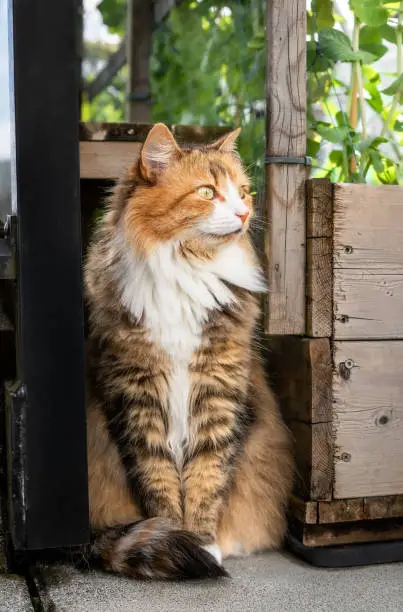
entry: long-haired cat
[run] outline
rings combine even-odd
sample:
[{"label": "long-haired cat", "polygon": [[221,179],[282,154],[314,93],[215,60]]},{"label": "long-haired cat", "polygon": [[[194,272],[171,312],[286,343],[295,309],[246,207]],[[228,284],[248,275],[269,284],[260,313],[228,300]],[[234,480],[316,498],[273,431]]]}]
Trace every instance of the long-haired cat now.
[{"label": "long-haired cat", "polygon": [[168,128],[159,123],[152,128],[142,148],[140,157],[116,188],[90,248],[85,271],[86,295],[90,316],[88,364],[88,432],[90,519],[94,535],[92,550],[106,569],[138,578],[176,579],[225,575],[221,558],[280,546],[285,530],[285,509],[292,481],[292,461],[289,436],[267,383],[253,338],[259,311],[257,294],[265,290],[265,283],[247,233],[253,210],[248,180],[234,147],[238,130],[205,147],[180,148]]}]

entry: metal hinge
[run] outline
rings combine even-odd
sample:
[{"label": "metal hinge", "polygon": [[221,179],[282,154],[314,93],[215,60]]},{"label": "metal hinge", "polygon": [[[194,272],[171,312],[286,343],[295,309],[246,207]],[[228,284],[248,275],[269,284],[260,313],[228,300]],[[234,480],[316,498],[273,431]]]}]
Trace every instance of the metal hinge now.
[{"label": "metal hinge", "polygon": [[17,265],[16,262],[16,233],[17,217],[14,215],[8,215],[3,228],[0,227],[0,279],[12,280],[16,278]]}]

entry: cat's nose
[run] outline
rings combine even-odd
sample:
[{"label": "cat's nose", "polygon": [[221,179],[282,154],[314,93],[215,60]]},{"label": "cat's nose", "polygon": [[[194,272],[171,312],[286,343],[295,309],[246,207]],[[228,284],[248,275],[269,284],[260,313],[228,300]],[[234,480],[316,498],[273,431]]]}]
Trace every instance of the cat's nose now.
[{"label": "cat's nose", "polygon": [[249,211],[247,211],[243,213],[237,213],[237,215],[241,220],[243,225],[245,223],[249,215]]}]

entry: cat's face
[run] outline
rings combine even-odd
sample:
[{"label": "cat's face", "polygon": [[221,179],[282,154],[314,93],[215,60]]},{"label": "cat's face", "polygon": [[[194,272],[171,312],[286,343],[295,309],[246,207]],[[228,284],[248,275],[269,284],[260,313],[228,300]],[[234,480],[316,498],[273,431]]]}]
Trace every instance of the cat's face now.
[{"label": "cat's face", "polygon": [[150,132],[142,148],[137,172],[141,179],[125,210],[124,222],[127,235],[143,250],[150,251],[160,243],[170,241],[181,243],[192,241],[208,246],[225,244],[236,239],[248,229],[252,212],[252,198],[249,192],[249,181],[233,148],[240,130],[232,132],[213,144],[197,149],[180,149],[171,133],[163,124],[157,124]]}]

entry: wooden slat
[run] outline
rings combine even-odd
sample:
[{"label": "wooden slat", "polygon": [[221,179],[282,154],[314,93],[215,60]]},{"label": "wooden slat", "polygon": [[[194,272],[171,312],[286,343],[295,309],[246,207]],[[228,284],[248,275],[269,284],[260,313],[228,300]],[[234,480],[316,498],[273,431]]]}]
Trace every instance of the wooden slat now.
[{"label": "wooden slat", "polygon": [[326,524],[343,523],[363,521],[393,518],[403,518],[403,495],[399,495],[376,497],[356,498],[315,502],[310,500],[306,501],[294,495],[290,499],[289,513],[291,517],[305,524]]},{"label": "wooden slat", "polygon": [[333,281],[332,265],[333,237],[332,198],[332,185],[329,179],[312,179],[307,182],[307,265],[306,288],[306,334],[315,337],[331,337],[332,333],[333,317],[332,303]]},{"label": "wooden slat", "polygon": [[340,500],[325,502],[319,502],[318,507],[318,522],[327,524],[349,522],[363,520],[364,518],[364,503],[362,499],[349,499],[345,500]]},{"label": "wooden slat", "polygon": [[[266,180],[267,214],[269,226],[266,239],[266,250],[268,262],[268,275],[270,291],[267,298],[265,317],[265,327],[268,334],[303,334],[305,330],[305,182],[307,175],[304,165],[269,163],[267,167]],[[268,156],[289,156],[302,157],[306,155],[306,51],[306,4],[304,0],[270,0],[267,4],[267,45],[268,59],[267,78],[269,84],[267,98],[267,143],[266,152]]]},{"label": "wooden slat", "polygon": [[141,144],[132,142],[80,142],[80,177],[94,179],[115,179],[121,176],[126,168],[135,162],[140,152]]},{"label": "wooden slat", "polygon": [[[97,122],[81,122],[79,126],[79,137],[80,141],[94,141],[98,142],[113,141],[143,142],[153,126],[151,123],[119,123]],[[231,127],[225,126],[172,125],[167,123],[167,126],[171,131],[179,143],[203,143],[212,141],[231,131]]]},{"label": "wooden slat", "polygon": [[392,496],[376,497],[372,497],[364,498],[363,502],[365,517],[369,519],[379,519],[389,517],[403,517],[403,495],[390,495]]},{"label": "wooden slat", "polygon": [[[97,123],[80,123],[80,178],[101,179],[115,179],[121,176],[125,169],[137,160],[141,146],[153,124],[137,124],[125,123],[119,124]],[[229,128],[218,127],[186,126],[169,126],[177,139],[179,143],[191,142],[198,143],[209,142],[228,132]]]},{"label": "wooden slat", "polygon": [[403,521],[396,519],[387,519],[383,521],[360,521],[358,522],[310,525],[306,524],[304,525],[297,523],[291,526],[291,530],[297,538],[301,540],[304,545],[312,547],[331,546],[359,543],[372,542],[389,541],[403,539]]},{"label": "wooden slat", "polygon": [[335,475],[334,498],[342,498],[403,494],[403,377],[402,373],[403,353],[403,341],[368,341],[366,342],[335,342],[334,347],[334,356],[336,371],[333,384],[334,429],[335,441]]},{"label": "wooden slat", "polygon": [[403,190],[397,186],[384,186],[337,184],[334,188],[334,332],[336,339],[403,338]]}]

